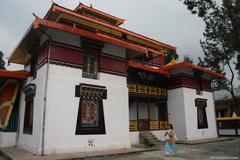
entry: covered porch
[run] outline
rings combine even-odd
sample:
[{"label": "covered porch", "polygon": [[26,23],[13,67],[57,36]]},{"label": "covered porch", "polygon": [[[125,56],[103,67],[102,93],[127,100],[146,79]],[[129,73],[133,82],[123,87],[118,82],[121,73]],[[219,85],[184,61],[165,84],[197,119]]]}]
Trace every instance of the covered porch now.
[{"label": "covered porch", "polygon": [[167,90],[164,88],[155,87],[140,85],[132,84],[128,84],[129,92],[129,128],[130,132],[139,131],[150,131],[163,130],[167,129],[168,120],[167,101]]}]

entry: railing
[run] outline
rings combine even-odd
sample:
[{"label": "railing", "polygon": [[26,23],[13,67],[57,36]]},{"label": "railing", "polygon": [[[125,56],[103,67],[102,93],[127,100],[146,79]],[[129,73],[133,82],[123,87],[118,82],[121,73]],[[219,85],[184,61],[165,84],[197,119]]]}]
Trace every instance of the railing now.
[{"label": "railing", "polygon": [[140,121],[134,120],[130,120],[129,125],[129,130],[132,131],[136,131],[151,130],[151,131],[158,130],[163,130],[167,129],[168,125],[168,122],[166,121],[150,120],[151,121],[145,120],[138,120]]},{"label": "railing", "polygon": [[159,121],[155,120],[152,120],[148,123],[150,123],[150,130],[158,130],[159,128]]},{"label": "railing", "polygon": [[220,118],[216,118],[217,122],[217,127],[219,136],[240,136],[240,117],[218,117]]},{"label": "railing", "polygon": [[167,129],[168,127],[168,122],[166,121],[159,121],[159,128],[162,129]]},{"label": "railing", "polygon": [[129,126],[129,130],[132,131],[137,131],[138,129],[137,121],[132,120],[131,122],[130,120]]},{"label": "railing", "polygon": [[128,87],[129,93],[140,94],[150,95],[157,96],[167,96],[167,90],[168,89],[155,87],[142,85],[132,84],[128,84]]}]

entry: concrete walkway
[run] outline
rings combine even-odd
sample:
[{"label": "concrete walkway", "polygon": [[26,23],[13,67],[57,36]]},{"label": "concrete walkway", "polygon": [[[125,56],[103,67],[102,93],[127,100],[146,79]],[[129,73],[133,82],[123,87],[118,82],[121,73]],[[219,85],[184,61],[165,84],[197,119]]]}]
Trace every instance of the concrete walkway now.
[{"label": "concrete walkway", "polygon": [[[46,156],[37,156],[30,152],[16,148],[0,148],[0,160],[2,160],[1,157],[3,157],[3,160],[73,160],[92,159],[98,158],[103,159],[100,157],[107,157],[122,156],[131,154],[135,153],[148,152],[153,151],[157,151],[160,153],[159,156],[163,157],[164,153],[162,151],[163,145],[152,147],[148,147],[141,145],[136,145],[131,148],[127,149],[109,150],[103,151],[87,152],[83,152],[64,154],[57,154]],[[189,141],[190,142],[183,141],[179,141],[179,143],[184,144],[188,144],[195,145],[205,143],[210,143],[224,141],[232,140],[234,138],[226,138],[220,137],[222,138],[207,139],[203,140]]]},{"label": "concrete walkway", "polygon": [[128,154],[138,153],[146,151],[160,150],[160,147],[148,148],[139,148],[133,147],[128,149],[108,150],[104,151],[86,152],[71,153],[65,154],[57,154],[46,156],[38,156],[33,154],[33,153],[23,150],[22,150],[15,147],[13,148],[8,148],[0,149],[0,160],[1,160],[1,155],[4,159],[9,160],[80,160],[88,158],[93,158],[110,156],[114,156]]},{"label": "concrete walkway", "polygon": [[191,145],[197,144],[210,143],[214,142],[218,142],[232,140],[235,138],[231,137],[217,137],[219,138],[205,139],[198,140],[184,141],[177,141],[177,144],[193,144]]}]

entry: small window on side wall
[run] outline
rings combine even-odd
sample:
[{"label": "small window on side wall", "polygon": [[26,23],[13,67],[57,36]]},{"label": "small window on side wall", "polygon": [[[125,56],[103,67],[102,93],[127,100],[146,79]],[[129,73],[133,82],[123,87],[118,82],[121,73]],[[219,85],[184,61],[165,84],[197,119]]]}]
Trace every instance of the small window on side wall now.
[{"label": "small window on side wall", "polygon": [[24,122],[23,133],[26,134],[32,134],[33,126],[33,98],[25,100],[25,109]]},{"label": "small window on side wall", "polygon": [[26,134],[32,134],[33,130],[33,121],[34,105],[34,98],[35,94],[36,86],[35,84],[30,84],[25,87],[24,87],[23,91],[25,94],[25,108],[23,129],[23,133]]},{"label": "small window on side wall", "polygon": [[199,77],[196,81],[196,94],[198,95],[202,95],[202,87],[201,80]]},{"label": "small window on side wall", "polygon": [[201,129],[208,128],[208,124],[207,117],[206,113],[207,101],[206,99],[202,99],[199,98],[195,99],[195,105],[197,108],[197,115],[198,129]]}]

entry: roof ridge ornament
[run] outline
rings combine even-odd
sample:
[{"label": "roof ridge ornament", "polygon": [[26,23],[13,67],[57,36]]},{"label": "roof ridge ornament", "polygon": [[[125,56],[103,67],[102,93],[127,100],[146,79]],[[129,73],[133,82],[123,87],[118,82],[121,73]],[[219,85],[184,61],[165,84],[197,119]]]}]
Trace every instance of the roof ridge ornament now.
[{"label": "roof ridge ornament", "polygon": [[172,56],[172,60],[167,64],[164,66],[168,66],[173,65],[179,63],[175,58],[173,54]]}]

